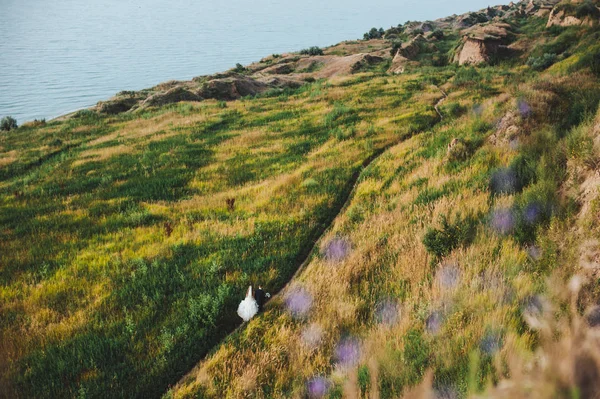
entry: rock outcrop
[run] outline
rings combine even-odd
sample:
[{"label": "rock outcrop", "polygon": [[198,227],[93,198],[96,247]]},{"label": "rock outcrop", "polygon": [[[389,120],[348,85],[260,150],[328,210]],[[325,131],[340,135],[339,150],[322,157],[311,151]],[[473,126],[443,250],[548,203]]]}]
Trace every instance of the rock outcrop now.
[{"label": "rock outcrop", "polygon": [[587,9],[578,9],[575,3],[561,3],[553,8],[549,14],[548,21],[546,27],[557,26],[563,27],[585,25],[592,26],[599,22],[600,13],[600,9],[591,3],[588,2]]},{"label": "rock outcrop", "polygon": [[521,130],[521,117],[517,112],[509,111],[501,119],[496,126],[496,130],[493,135],[491,135],[489,139],[492,144],[497,145],[501,145],[510,143],[514,140],[517,139],[520,134]]},{"label": "rock outcrop", "polygon": [[422,48],[427,42],[427,41],[422,34],[419,34],[413,38],[409,41],[405,43],[404,42],[398,51],[400,55],[408,59],[413,59],[418,55]]},{"label": "rock outcrop", "polygon": [[489,62],[493,54],[497,54],[500,43],[496,40],[488,40],[476,38],[466,38],[460,52],[459,52],[457,61],[459,65],[477,65]]},{"label": "rock outcrop", "polygon": [[117,114],[131,110],[135,106],[144,98],[138,95],[118,95],[106,101],[97,102],[96,110],[101,113],[112,115]]},{"label": "rock outcrop", "polygon": [[183,87],[175,87],[164,92],[157,93],[150,96],[141,103],[140,107],[156,106],[160,106],[172,103],[187,101],[200,101],[202,98],[197,94]]},{"label": "rock outcrop", "polygon": [[237,76],[211,80],[205,83],[198,92],[199,96],[205,99],[213,99],[229,101],[238,99],[244,96],[257,94],[265,91],[270,87],[266,84],[242,75]]},{"label": "rock outcrop", "polygon": [[411,61],[407,58],[401,55],[399,51],[398,51],[394,57],[392,61],[392,63],[388,71],[390,73],[396,74],[400,74],[404,72],[406,67],[410,62]]},{"label": "rock outcrop", "polygon": [[362,58],[351,66],[351,73],[356,73],[366,69],[370,67],[381,63],[385,61],[383,57],[375,55],[364,54]]},{"label": "rock outcrop", "polygon": [[501,50],[506,48],[505,45],[510,39],[510,25],[498,22],[489,24],[479,24],[463,31],[463,43],[457,52],[454,61],[461,65],[469,64],[474,65],[485,63],[489,63],[494,56],[498,55]]}]

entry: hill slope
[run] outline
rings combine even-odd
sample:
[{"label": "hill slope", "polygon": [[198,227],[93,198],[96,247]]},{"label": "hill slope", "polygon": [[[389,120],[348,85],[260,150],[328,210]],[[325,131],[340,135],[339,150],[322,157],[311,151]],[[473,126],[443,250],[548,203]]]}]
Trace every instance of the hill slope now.
[{"label": "hill slope", "polygon": [[[546,28],[548,21],[594,17],[596,12],[573,5],[553,7],[520,3],[510,7],[445,19],[428,24],[408,24],[385,32],[385,39],[341,44],[326,50],[323,56],[285,55],[271,64],[295,64],[274,73],[284,85],[265,80],[263,69],[197,79],[194,83],[171,83],[143,93],[125,93],[105,104],[63,120],[1,134],[0,213],[1,342],[0,351],[3,394],[24,397],[158,397],[208,353],[212,351],[167,397],[269,397],[313,395],[395,397],[426,379],[421,388],[463,396],[519,374],[538,346],[545,349],[545,336],[580,337],[589,330],[567,331],[572,320],[592,302],[597,290],[598,220],[597,183],[600,91],[597,23]],[[248,285],[260,283],[274,293],[283,287],[308,255],[306,267],[262,314],[219,344],[239,323],[234,312]],[[587,388],[580,374],[535,372],[551,393]],[[575,272],[586,282],[573,310],[562,286]],[[463,58],[484,63],[476,68],[457,65]],[[261,89],[233,102],[248,86]],[[502,384],[487,394],[503,395]]]}]

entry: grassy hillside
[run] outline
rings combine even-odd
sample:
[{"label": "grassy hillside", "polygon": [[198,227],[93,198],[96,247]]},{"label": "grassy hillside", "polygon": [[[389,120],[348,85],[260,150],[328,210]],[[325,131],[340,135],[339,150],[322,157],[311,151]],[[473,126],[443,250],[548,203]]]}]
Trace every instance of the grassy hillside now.
[{"label": "grassy hillside", "polygon": [[[260,283],[274,292],[288,280],[347,197],[361,165],[388,146],[430,126],[438,120],[432,106],[442,95],[438,90],[408,77],[372,81],[361,76],[331,84],[315,83],[298,92],[231,103],[184,104],[130,117],[105,119],[86,112],[69,121],[33,129],[23,128],[3,136],[2,146],[7,158],[2,184],[2,279],[3,353],[14,361],[9,365],[18,390],[36,397],[71,396],[83,391],[94,397],[108,391],[121,395],[157,396],[196,362],[238,322],[235,308],[248,285]],[[235,199],[233,209],[229,209],[226,200]],[[425,89],[418,92],[412,88],[416,83]]]},{"label": "grassy hillside", "polygon": [[[600,115],[597,111],[600,97],[598,75],[571,67],[580,59],[589,56],[590,48],[581,40],[589,31],[564,30],[550,34],[537,21],[520,27],[525,40],[539,35],[533,52],[562,41],[565,35],[575,35],[574,52],[549,72],[539,74],[514,62],[479,69],[454,68],[415,70],[413,76],[420,81],[444,81],[449,71],[455,76],[442,87],[450,95],[443,108],[447,117],[440,123],[392,147],[362,172],[353,198],[321,241],[308,266],[268,310],[226,341],[164,397],[330,397],[461,397],[472,395],[507,397],[589,397],[600,388],[597,381],[599,348],[586,325],[597,325],[597,318],[581,319],[586,308],[597,300],[599,240],[598,160],[600,155]],[[510,138],[502,128],[511,114],[518,129]],[[593,185],[596,194],[581,195],[585,183]],[[373,77],[372,85],[387,78]],[[460,143],[447,150],[454,138]]]},{"label": "grassy hillside", "polygon": [[[553,337],[572,338],[587,331],[569,329],[571,321],[596,299],[597,275],[579,270],[583,254],[596,263],[599,208],[593,177],[600,166],[598,29],[594,26],[545,29],[545,18],[527,17],[512,21],[519,54],[487,66],[431,66],[429,53],[445,59],[460,35],[451,30],[401,75],[387,75],[380,66],[362,68],[362,72],[310,82],[297,89],[273,90],[232,102],[185,102],[108,116],[85,110],[66,120],[25,126],[0,134],[0,393],[10,397],[161,397],[232,397],[299,397],[306,396],[395,398],[420,384],[420,389],[464,396],[484,391],[501,397],[497,382],[522,374],[535,349],[553,348]],[[240,323],[235,311],[248,285],[260,284],[274,294],[286,284],[308,255],[308,264],[264,312],[220,343]],[[583,390],[574,373],[570,379],[538,371],[550,395]],[[580,273],[583,289],[573,308],[563,286],[574,273]],[[176,388],[167,390],[208,354]]]}]

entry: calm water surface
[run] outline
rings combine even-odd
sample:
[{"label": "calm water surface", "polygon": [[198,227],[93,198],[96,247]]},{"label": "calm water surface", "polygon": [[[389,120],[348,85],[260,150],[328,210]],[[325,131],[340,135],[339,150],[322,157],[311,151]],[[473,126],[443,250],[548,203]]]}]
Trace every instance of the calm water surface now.
[{"label": "calm water surface", "polygon": [[444,0],[293,0],[218,0],[0,0],[0,116],[13,115],[20,123],[37,118],[52,118],[80,108],[87,107],[122,90],[138,90],[172,79],[183,80],[228,69],[238,63],[247,64],[270,54],[298,50],[313,45],[324,46],[362,37],[363,33],[374,26],[388,27],[411,20],[426,20],[482,8],[490,3],[485,0],[451,2]]}]

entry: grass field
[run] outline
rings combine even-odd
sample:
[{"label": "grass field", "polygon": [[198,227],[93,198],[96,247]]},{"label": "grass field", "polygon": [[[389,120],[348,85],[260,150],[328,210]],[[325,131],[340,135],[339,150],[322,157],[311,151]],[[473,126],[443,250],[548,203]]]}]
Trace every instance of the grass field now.
[{"label": "grass field", "polygon": [[261,283],[272,292],[280,288],[290,277],[346,199],[361,166],[381,150],[437,122],[432,106],[441,94],[430,86],[417,93],[406,89],[409,78],[377,79],[359,76],[336,83],[317,82],[295,93],[226,103],[182,104],[133,116],[102,118],[87,112],[71,120],[33,129],[22,128],[3,137],[1,271],[2,285],[3,351],[16,388],[37,398],[86,394],[94,397],[108,391],[125,396],[157,396],[195,363],[229,330],[239,323],[234,310],[247,285]]},{"label": "grass field", "polygon": [[[545,31],[538,19],[515,26],[535,58],[554,50],[553,65],[543,73],[514,60],[487,67],[419,67],[393,77],[376,70],[229,102],[182,103],[109,117],[82,110],[72,119],[0,133],[0,393],[9,397],[304,397],[321,389],[330,397],[396,397],[415,388],[462,396],[479,393],[515,375],[546,342],[538,327],[550,313],[555,320],[568,319],[571,299],[562,288],[579,268],[582,247],[592,260],[597,252],[599,203],[593,193],[583,197],[580,190],[598,168],[599,83],[594,56],[599,32],[594,28]],[[240,323],[235,311],[248,286],[260,284],[273,294],[283,288],[308,255],[310,262],[264,313],[221,342]],[[588,274],[574,314],[581,314],[597,293],[597,277]],[[549,377],[538,381],[552,393],[577,392],[578,383]],[[509,135],[501,128],[510,113],[515,130]],[[206,359],[174,389],[168,389],[207,355]]]}]

